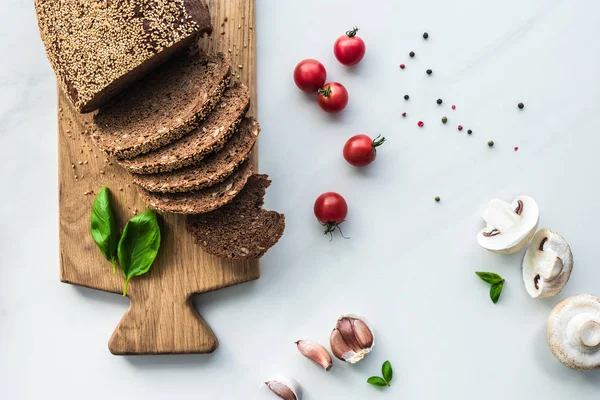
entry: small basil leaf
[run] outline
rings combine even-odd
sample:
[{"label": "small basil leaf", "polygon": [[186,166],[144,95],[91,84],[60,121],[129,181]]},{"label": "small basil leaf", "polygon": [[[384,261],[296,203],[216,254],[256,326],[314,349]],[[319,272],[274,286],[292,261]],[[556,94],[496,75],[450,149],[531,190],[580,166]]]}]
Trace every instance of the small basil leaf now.
[{"label": "small basil leaf", "polygon": [[382,373],[383,377],[388,383],[392,381],[393,375],[393,370],[390,361],[385,361],[382,366]]},{"label": "small basil leaf", "polygon": [[105,258],[113,264],[113,273],[116,273],[117,247],[119,241],[115,218],[112,212],[109,189],[104,186],[98,193],[93,203],[91,217],[91,235],[101,251]]},{"label": "small basil leaf", "polygon": [[369,378],[368,377],[367,383],[377,387],[382,387],[389,386],[389,384],[382,378],[377,376],[373,376]]},{"label": "small basil leaf", "polygon": [[501,294],[503,288],[504,280],[500,282],[496,283],[491,286],[490,291],[490,298],[495,305],[498,301]]},{"label": "small basil leaf", "polygon": [[143,213],[132,218],[126,225],[118,245],[118,258],[126,281],[123,294],[125,296],[127,292],[127,287],[131,278],[142,275],[148,272],[156,257],[160,246],[161,239],[161,235],[155,211],[149,209]]},{"label": "small basil leaf", "polygon": [[503,281],[503,278],[496,274],[491,272],[475,272],[480,278],[481,279],[486,282],[491,284],[495,284]]}]

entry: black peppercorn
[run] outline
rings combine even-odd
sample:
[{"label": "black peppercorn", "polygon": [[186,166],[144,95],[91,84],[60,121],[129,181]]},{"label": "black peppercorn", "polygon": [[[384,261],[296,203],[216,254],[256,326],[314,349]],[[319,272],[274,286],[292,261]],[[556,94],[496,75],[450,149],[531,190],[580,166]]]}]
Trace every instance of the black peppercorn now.
[{"label": "black peppercorn", "polygon": [[443,101],[442,99],[438,99],[437,102],[438,105],[441,105]]},{"label": "black peppercorn", "polygon": [[494,146],[494,142],[492,141],[488,141],[488,145],[489,147],[493,147]]},{"label": "black peppercorn", "polygon": [[426,39],[428,39],[429,36],[427,32],[424,32],[423,34],[423,38]]},{"label": "black peppercorn", "polygon": [[518,106],[519,109],[523,109],[524,108],[524,104],[523,103],[519,103]]},{"label": "black peppercorn", "polygon": [[409,99],[409,95],[404,95],[404,99],[407,100]]},{"label": "black peppercorn", "polygon": [[427,69],[426,72],[428,75],[431,75],[433,71],[431,69]]},{"label": "black peppercorn", "polygon": [[472,130],[470,129],[466,132],[470,135],[472,134]]},{"label": "black peppercorn", "polygon": [[415,55],[414,51],[411,51],[409,54],[409,55],[412,59]]}]

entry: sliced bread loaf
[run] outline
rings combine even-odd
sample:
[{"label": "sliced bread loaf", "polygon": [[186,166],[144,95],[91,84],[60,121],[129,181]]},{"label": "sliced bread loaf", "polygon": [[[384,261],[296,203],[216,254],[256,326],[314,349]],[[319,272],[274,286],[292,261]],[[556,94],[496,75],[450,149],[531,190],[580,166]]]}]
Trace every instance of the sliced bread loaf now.
[{"label": "sliced bread loaf", "polygon": [[200,164],[165,173],[140,175],[134,173],[132,181],[151,192],[174,193],[198,190],[221,182],[231,175],[248,157],[257,139],[260,129],[259,125],[254,118],[245,118],[232,138],[228,140],[223,148],[200,162]]},{"label": "sliced bread loaf", "polygon": [[143,174],[165,172],[196,164],[207,155],[222,148],[227,140],[231,137],[245,113],[249,105],[249,92],[246,86],[238,82],[223,94],[221,101],[199,126],[183,138],[149,153],[143,154],[136,157],[118,160],[119,164],[132,173]]},{"label": "sliced bread loaf", "polygon": [[255,174],[248,178],[246,185],[238,196],[229,204],[215,211],[205,214],[188,216],[186,227],[197,243],[207,252],[222,258],[237,260],[258,259],[280,239],[285,228],[285,215],[262,209],[264,195],[271,182],[266,175]]},{"label": "sliced bread loaf", "polygon": [[146,1],[142,0],[98,1],[66,0],[34,0],[40,32],[49,59],[59,79],[59,83],[78,111],[89,112],[98,108],[153,68],[178,52],[186,49],[199,34],[213,32],[207,4],[204,0],[164,0]]},{"label": "sliced bread loaf", "polygon": [[101,149],[117,157],[133,157],[166,145],[180,138],[191,131],[213,108],[228,85],[230,76],[230,66],[228,58],[223,54],[209,55],[198,53],[177,57],[136,83],[120,97],[110,104],[102,108],[95,117],[95,128],[92,138]]},{"label": "sliced bread loaf", "polygon": [[139,192],[143,200],[147,202],[151,207],[159,211],[182,214],[199,214],[209,212],[221,207],[230,202],[238,195],[246,183],[248,177],[252,175],[252,167],[247,161],[227,179],[220,183],[201,190],[183,193],[156,193],[147,191],[143,188],[139,188]]}]

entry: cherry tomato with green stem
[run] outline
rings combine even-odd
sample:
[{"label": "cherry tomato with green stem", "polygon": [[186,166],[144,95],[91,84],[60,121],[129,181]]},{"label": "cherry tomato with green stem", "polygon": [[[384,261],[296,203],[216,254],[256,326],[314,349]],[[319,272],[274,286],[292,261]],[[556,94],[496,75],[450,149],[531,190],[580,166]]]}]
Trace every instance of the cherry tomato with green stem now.
[{"label": "cherry tomato with green stem", "polygon": [[354,65],[360,62],[363,58],[366,52],[366,46],[362,38],[355,36],[360,28],[355,27],[351,30],[347,31],[345,35],[340,36],[336,41],[334,45],[334,55],[341,64],[348,66]]},{"label": "cherry tomato with green stem", "polygon": [[344,198],[340,194],[333,192],[327,192],[320,195],[316,200],[314,206],[314,213],[319,222],[325,227],[324,234],[329,234],[332,239],[332,234],[337,228],[339,231],[343,238],[344,236],[339,226],[341,223],[345,221],[348,211],[348,206]]},{"label": "cherry tomato with green stem", "polygon": [[326,80],[326,70],[322,63],[314,59],[306,59],[298,63],[294,71],[294,75],[293,75],[295,83],[302,91],[312,93],[316,92],[321,87],[322,87]]},{"label": "cherry tomato with green stem", "polygon": [[381,146],[386,141],[385,137],[378,136],[372,140],[368,135],[360,134],[352,137],[347,141],[343,149],[343,155],[347,162],[356,167],[363,167],[369,165],[375,160],[377,153],[377,147]]},{"label": "cherry tomato with green stem", "polygon": [[324,84],[318,91],[318,104],[323,110],[329,113],[337,113],[343,110],[348,105],[348,93],[345,87],[341,84],[337,82],[333,82]]}]

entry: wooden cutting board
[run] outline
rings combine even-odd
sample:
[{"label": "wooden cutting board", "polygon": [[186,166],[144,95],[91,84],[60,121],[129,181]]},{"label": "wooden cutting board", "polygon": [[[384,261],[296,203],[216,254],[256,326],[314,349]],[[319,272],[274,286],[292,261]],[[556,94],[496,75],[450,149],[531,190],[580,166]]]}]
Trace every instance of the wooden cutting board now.
[{"label": "wooden cutting board", "polygon": [[[191,296],[260,278],[258,261],[239,263],[224,261],[203,252],[185,231],[185,217],[174,215],[164,214],[159,216],[162,235],[162,243],[159,254],[149,274],[131,280],[128,290],[130,306],[109,340],[109,349],[114,354],[160,354],[205,353],[214,351],[219,343],[214,333],[193,307]],[[59,89],[58,129],[60,252],[60,278],[63,282],[121,294],[124,281],[120,270],[113,276],[110,263],[105,260],[93,241],[89,230],[91,208],[95,195],[103,185],[111,189],[113,204],[121,230],[128,219],[146,208],[128,174],[96,148],[89,138],[92,116],[77,114]],[[213,37],[201,39],[201,47],[208,52],[224,51],[231,56],[233,77],[243,82],[250,88],[252,103],[249,114],[256,117],[256,52],[254,26],[255,16],[255,0],[209,0],[214,28]],[[256,165],[257,155],[255,151],[250,160]]]}]

